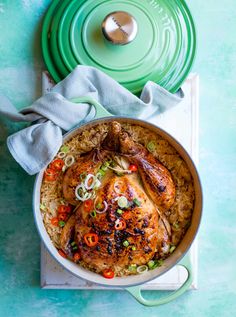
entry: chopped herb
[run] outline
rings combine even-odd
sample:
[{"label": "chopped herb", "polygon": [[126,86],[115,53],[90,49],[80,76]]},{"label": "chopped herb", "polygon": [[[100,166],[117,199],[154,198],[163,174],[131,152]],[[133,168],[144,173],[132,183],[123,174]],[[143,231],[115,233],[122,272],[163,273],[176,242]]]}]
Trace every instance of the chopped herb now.
[{"label": "chopped herb", "polygon": [[117,209],[117,211],[116,212],[121,215],[123,212],[121,209]]},{"label": "chopped herb", "polygon": [[129,245],[129,243],[126,239],[123,243],[123,246],[128,247]]},{"label": "chopped herb", "polygon": [[64,227],[65,226],[65,222],[63,221],[59,221],[58,224],[60,227]]},{"label": "chopped herb", "polygon": [[124,196],[122,196],[118,198],[117,203],[118,201],[118,206],[121,208],[127,208],[128,206],[128,201],[126,197]]},{"label": "chopped herb", "polygon": [[140,205],[141,207],[141,202],[136,198],[134,198],[133,201],[134,204],[139,207]]},{"label": "chopped herb", "polygon": [[153,153],[154,152],[156,148],[156,144],[155,141],[151,141],[147,144],[147,148],[149,152]]},{"label": "chopped herb", "polygon": [[108,161],[106,161],[103,165],[106,167],[110,166],[110,162]]},{"label": "chopped herb", "polygon": [[74,251],[78,249],[77,245],[76,245],[73,247],[72,248]]},{"label": "chopped herb", "polygon": [[108,167],[103,164],[100,168],[103,172],[106,172],[108,168]]},{"label": "chopped herb", "polygon": [[132,250],[135,251],[136,249],[136,247],[134,246],[132,246]]},{"label": "chopped herb", "polygon": [[106,175],[105,174],[105,171],[100,168],[98,171],[98,173],[102,176]]},{"label": "chopped herb", "polygon": [[61,145],[60,151],[66,153],[69,151],[69,147],[65,145],[63,145],[62,147]]},{"label": "chopped herb", "polygon": [[47,209],[47,208],[44,204],[40,204],[40,209],[44,211],[48,210]]},{"label": "chopped herb", "polygon": [[149,269],[153,269],[154,265],[155,267],[156,261],[152,260],[151,260],[147,263]]},{"label": "chopped herb", "polygon": [[179,224],[178,223],[174,223],[173,226],[175,229],[179,229]]},{"label": "chopped herb", "polygon": [[161,267],[163,265],[164,261],[161,259],[159,260],[157,260],[157,267]]},{"label": "chopped herb", "polygon": [[110,166],[114,168],[116,165],[114,161],[111,161],[110,164]]},{"label": "chopped herb", "polygon": [[176,246],[172,245],[170,248],[169,252],[172,253],[173,253],[173,252],[176,248]]},{"label": "chopped herb", "polygon": [[131,264],[130,266],[129,264],[128,270],[131,272],[136,272],[137,268],[137,265],[135,264]]},{"label": "chopped herb", "polygon": [[71,244],[71,246],[75,246],[76,244],[76,242],[74,240]]},{"label": "chopped herb", "polygon": [[101,209],[102,208],[102,204],[100,203],[99,202],[96,206],[96,209]]},{"label": "chopped herb", "polygon": [[94,218],[96,217],[96,211],[94,210],[89,214]]},{"label": "chopped herb", "polygon": [[87,175],[86,171],[85,173],[84,171],[81,175],[80,173],[80,177],[81,181],[85,180],[85,179]]}]

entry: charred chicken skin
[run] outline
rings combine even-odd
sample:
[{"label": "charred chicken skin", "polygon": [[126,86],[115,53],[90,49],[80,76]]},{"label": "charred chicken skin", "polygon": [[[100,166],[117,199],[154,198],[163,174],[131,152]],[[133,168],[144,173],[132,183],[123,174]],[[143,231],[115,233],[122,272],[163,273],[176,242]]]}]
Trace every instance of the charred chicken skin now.
[{"label": "charred chicken skin", "polygon": [[[170,227],[164,216],[164,211],[170,208],[175,198],[175,188],[170,172],[141,145],[134,142],[126,131],[124,131],[119,123],[114,121],[99,149],[99,159],[95,159],[95,150],[83,156],[66,171],[63,182],[63,193],[66,200],[76,206],[75,211],[64,227],[61,236],[61,248],[69,257],[73,258],[73,248],[70,241],[76,243],[81,258],[88,267],[99,273],[111,268],[117,274],[134,263],[142,266],[155,257],[163,256],[169,243]],[[122,157],[137,167],[137,171],[118,176],[114,172],[115,168],[109,167],[100,180],[94,196],[88,200],[79,201],[76,196],[76,189],[81,180],[81,176],[85,173],[92,175],[98,175],[104,160],[114,157],[114,155]]]}]

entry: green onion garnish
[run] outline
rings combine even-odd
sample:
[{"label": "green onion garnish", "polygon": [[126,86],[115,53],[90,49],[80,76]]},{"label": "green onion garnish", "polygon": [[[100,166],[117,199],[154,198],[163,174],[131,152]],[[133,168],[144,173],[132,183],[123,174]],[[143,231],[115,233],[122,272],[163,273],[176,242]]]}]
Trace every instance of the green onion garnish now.
[{"label": "green onion garnish", "polygon": [[74,240],[71,244],[71,246],[75,246],[76,244],[76,242]]},{"label": "green onion garnish", "polygon": [[169,252],[172,253],[173,253],[173,252],[176,248],[176,246],[172,245],[170,248]]},{"label": "green onion garnish", "polygon": [[66,153],[69,151],[69,147],[65,145],[63,145],[62,147],[61,145],[60,151]]},{"label": "green onion garnish", "polygon": [[117,209],[117,211],[116,212],[121,215],[123,212],[121,209]]},{"label": "green onion garnish", "polygon": [[118,205],[120,208],[124,208],[128,207],[128,201],[126,197],[124,196],[122,196],[118,198],[117,203],[118,201]]},{"label": "green onion garnish", "polygon": [[64,227],[65,226],[65,222],[63,221],[59,221],[58,223],[60,227]]},{"label": "green onion garnish", "polygon": [[140,205],[141,207],[141,202],[136,198],[134,198],[133,201],[134,204],[139,207]]},{"label": "green onion garnish", "polygon": [[40,209],[44,211],[48,210],[47,209],[47,208],[44,204],[40,204]]},{"label": "green onion garnish", "polygon": [[137,269],[137,265],[135,264],[131,264],[128,268],[129,271],[131,272],[135,272]]},{"label": "green onion garnish", "polygon": [[77,245],[76,245],[73,247],[72,248],[74,251],[78,249]]},{"label": "green onion garnish", "polygon": [[161,259],[159,260],[157,260],[157,267],[159,267],[163,265],[164,261]]},{"label": "green onion garnish", "polygon": [[173,226],[175,229],[179,229],[179,224],[178,223],[174,223]]},{"label": "green onion garnish", "polygon": [[108,161],[106,161],[103,165],[106,167],[110,166],[110,162]]},{"label": "green onion garnish", "polygon": [[94,210],[89,214],[94,218],[96,217],[96,211]]},{"label": "green onion garnish", "polygon": [[100,168],[98,171],[99,175],[100,173],[102,177],[103,176],[105,175],[105,171]]},{"label": "green onion garnish", "polygon": [[153,269],[153,268],[155,265],[156,264],[154,260],[150,260],[147,264],[149,269]]},{"label": "green onion garnish", "polygon": [[150,141],[147,145],[147,147],[148,151],[152,153],[153,152],[154,152],[156,148],[156,144],[155,141]]},{"label": "green onion garnish", "polygon": [[128,247],[129,245],[129,243],[126,239],[123,243],[123,246]]},{"label": "green onion garnish", "polygon": [[81,175],[80,173],[80,177],[81,181],[85,180],[85,179],[87,175],[86,171],[85,173],[84,171]]},{"label": "green onion garnish", "polygon": [[132,250],[135,251],[136,249],[136,247],[134,246],[132,246]]}]

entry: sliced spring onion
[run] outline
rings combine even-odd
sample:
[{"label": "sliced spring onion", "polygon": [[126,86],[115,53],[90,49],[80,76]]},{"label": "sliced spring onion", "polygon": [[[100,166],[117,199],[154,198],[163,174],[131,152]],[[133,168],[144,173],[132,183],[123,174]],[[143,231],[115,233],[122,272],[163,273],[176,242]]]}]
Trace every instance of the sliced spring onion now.
[{"label": "sliced spring onion", "polygon": [[179,224],[178,223],[174,223],[173,226],[175,229],[179,229]]},{"label": "sliced spring onion", "polygon": [[85,188],[88,190],[93,189],[94,186],[96,182],[96,177],[92,174],[88,174],[85,179],[84,182]]},{"label": "sliced spring onion", "polygon": [[148,151],[152,153],[153,152],[154,152],[156,148],[156,144],[155,141],[150,141],[147,145],[147,147]]},{"label": "sliced spring onion", "polygon": [[47,208],[44,204],[40,204],[40,209],[44,211],[48,210],[47,209]]},{"label": "sliced spring onion", "polygon": [[74,240],[71,244],[71,246],[75,246],[76,244],[76,242]]},{"label": "sliced spring onion", "polygon": [[59,221],[58,224],[60,227],[64,227],[65,226],[65,222],[63,221]]},{"label": "sliced spring onion", "polygon": [[60,149],[61,152],[68,153],[69,149],[69,147],[65,145],[62,145]]},{"label": "sliced spring onion", "polygon": [[141,206],[141,202],[136,198],[134,198],[133,201],[134,204],[139,207]]},{"label": "sliced spring onion", "polygon": [[72,166],[74,164],[75,160],[74,156],[70,155],[68,155],[65,159],[65,165],[68,167]]},{"label": "sliced spring onion", "polygon": [[149,269],[153,269],[153,268],[155,265],[155,261],[154,260],[150,260],[147,264]]},{"label": "sliced spring onion", "polygon": [[66,155],[66,153],[62,151],[60,152],[59,152],[57,156],[59,157],[57,158],[63,159]]},{"label": "sliced spring onion", "polygon": [[102,175],[101,176],[102,178],[105,174],[105,171],[100,168],[98,171],[98,174]]},{"label": "sliced spring onion", "polygon": [[93,189],[96,190],[101,186],[101,184],[100,180],[96,178],[95,183]]},{"label": "sliced spring onion", "polygon": [[123,243],[123,246],[128,247],[129,245],[128,239],[127,241],[126,239]]},{"label": "sliced spring onion", "polygon": [[90,213],[91,217],[95,218],[96,216],[96,211],[94,210]]},{"label": "sliced spring onion", "polygon": [[130,266],[129,264],[128,270],[131,272],[136,272],[137,268],[137,265],[135,264],[131,264]]},{"label": "sliced spring onion", "polygon": [[132,251],[135,251],[136,249],[136,247],[134,246],[132,246]]},{"label": "sliced spring onion", "polygon": [[104,208],[103,210],[97,209],[98,203],[97,205],[95,204],[96,202],[95,200],[94,205],[96,213],[101,214],[105,213],[106,212],[108,207],[108,203],[104,200],[103,202]]},{"label": "sliced spring onion", "polygon": [[142,274],[148,271],[148,266],[146,265],[142,265],[137,268],[137,272],[140,274]]},{"label": "sliced spring onion", "polygon": [[169,252],[172,253],[173,253],[173,252],[176,248],[176,246],[172,245],[170,248]]},{"label": "sliced spring onion", "polygon": [[74,251],[78,249],[78,246],[76,245],[71,248],[74,250]]},{"label": "sliced spring onion", "polygon": [[121,215],[122,215],[123,211],[121,209],[117,209],[117,211],[116,212]]},{"label": "sliced spring onion", "polygon": [[75,195],[78,200],[83,201],[90,199],[90,198],[92,195],[92,194],[87,192],[85,188],[84,184],[80,184],[76,187],[75,191]]},{"label": "sliced spring onion", "polygon": [[126,197],[124,196],[122,196],[118,198],[117,203],[118,201],[118,205],[120,208],[124,208],[128,207],[128,201]]}]

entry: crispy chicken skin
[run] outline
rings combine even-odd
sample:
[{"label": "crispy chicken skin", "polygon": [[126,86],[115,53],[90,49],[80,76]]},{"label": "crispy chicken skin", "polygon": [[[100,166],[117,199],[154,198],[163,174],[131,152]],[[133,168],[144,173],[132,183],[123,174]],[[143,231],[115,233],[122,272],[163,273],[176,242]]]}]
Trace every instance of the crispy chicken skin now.
[{"label": "crispy chicken skin", "polygon": [[[140,265],[145,264],[156,255],[162,255],[163,249],[170,242],[169,238],[170,232],[162,211],[169,209],[175,200],[175,188],[170,172],[141,145],[134,142],[130,137],[127,132],[122,129],[120,124],[113,121],[107,135],[101,145],[100,152],[100,157],[106,157],[107,153],[119,155],[127,158],[130,163],[138,165],[138,172],[121,176],[117,176],[112,170],[107,171],[101,181],[101,185],[97,191],[94,206],[105,201],[108,205],[106,212],[97,214],[93,217],[86,211],[85,203],[80,203],[75,197],[75,188],[80,182],[80,176],[83,172],[96,174],[101,165],[102,161],[94,162],[94,151],[83,156],[67,170],[63,182],[63,191],[65,199],[70,203],[77,206],[75,212],[68,221],[63,229],[61,237],[61,247],[68,256],[72,257],[70,242],[75,241],[78,246],[78,250],[84,263],[97,272],[101,272],[105,269],[110,268],[117,272],[133,263]],[[85,242],[84,236],[89,233],[95,233],[98,237],[98,243],[94,246],[88,246]],[[117,196],[126,196],[129,205],[122,210],[122,214],[117,212],[118,208]],[[126,227],[122,230],[116,230],[116,222],[125,221]],[[139,201],[137,205],[134,200]],[[117,195],[117,185],[119,189]]]}]

